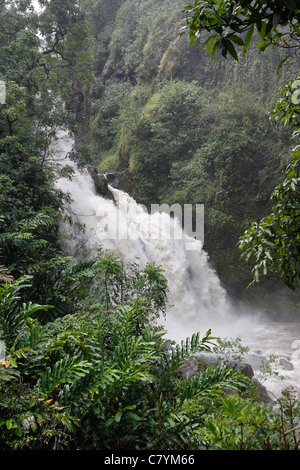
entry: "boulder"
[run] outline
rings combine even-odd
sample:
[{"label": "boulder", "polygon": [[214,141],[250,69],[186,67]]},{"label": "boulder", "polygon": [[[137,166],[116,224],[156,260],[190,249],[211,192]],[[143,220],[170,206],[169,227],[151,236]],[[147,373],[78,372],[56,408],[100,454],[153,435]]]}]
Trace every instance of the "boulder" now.
[{"label": "boulder", "polygon": [[280,358],[279,362],[283,369],[287,371],[290,371],[294,369],[293,364],[287,359],[289,358],[285,358],[283,357],[281,358]]},{"label": "boulder", "polygon": [[249,363],[239,362],[230,362],[226,365],[230,368],[234,370],[237,370],[242,374],[251,379],[254,377],[254,372],[252,367]]},{"label": "boulder", "polygon": [[126,169],[121,171],[113,170],[103,173],[103,175],[106,179],[109,185],[113,187],[114,188],[119,189],[125,192],[132,194],[133,188],[133,183],[129,170]]},{"label": "boulder", "polygon": [[182,365],[178,367],[178,372],[180,376],[183,380],[188,380],[199,373],[199,361],[195,359],[192,359]]},{"label": "boulder", "polygon": [[108,183],[105,177],[99,177],[98,175],[98,177],[94,179],[95,188],[97,193],[98,194],[104,197],[104,198],[114,200],[113,196],[111,192],[108,187]]},{"label": "boulder", "polygon": [[88,164],[87,169],[88,171],[93,180],[95,188],[96,193],[107,199],[109,199],[114,200],[113,196],[108,187],[108,182],[106,178],[103,174],[98,174],[97,170],[93,167],[89,165]]},{"label": "boulder", "polygon": [[257,400],[258,402],[269,403],[272,401],[265,386],[260,383],[256,378],[252,378],[253,381],[256,386],[257,392]]}]

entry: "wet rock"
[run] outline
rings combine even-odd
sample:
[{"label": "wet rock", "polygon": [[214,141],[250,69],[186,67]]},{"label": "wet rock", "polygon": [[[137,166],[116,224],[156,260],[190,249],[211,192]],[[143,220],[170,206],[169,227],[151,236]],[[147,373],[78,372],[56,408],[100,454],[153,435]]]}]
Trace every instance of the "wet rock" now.
[{"label": "wet rock", "polygon": [[273,400],[271,398],[269,395],[267,390],[265,386],[260,383],[256,378],[252,378],[253,381],[256,386],[257,392],[257,400],[258,402],[269,403]]},{"label": "wet rock", "polygon": [[180,377],[184,380],[188,380],[199,373],[199,361],[195,359],[193,359],[184,364],[180,366],[179,366],[178,370]]},{"label": "wet rock", "polygon": [[279,362],[283,369],[287,371],[290,371],[294,369],[293,365],[288,359],[284,358],[280,358]]},{"label": "wet rock", "polygon": [[94,181],[97,194],[98,194],[108,199],[114,200],[113,196],[111,192],[108,187],[108,183],[105,177],[97,177]]},{"label": "wet rock", "polygon": [[251,364],[254,369],[255,370],[259,370],[262,365],[268,360],[266,356],[253,354],[248,356],[247,357],[247,361]]},{"label": "wet rock", "polygon": [[108,187],[108,182],[104,175],[100,174],[98,174],[97,170],[93,167],[92,166],[88,166],[87,168],[89,173],[93,180],[95,188],[96,193],[101,196],[105,198],[113,200],[113,196]]},{"label": "wet rock", "polygon": [[226,365],[230,368],[234,370],[237,370],[242,374],[251,379],[254,377],[254,372],[252,367],[249,363],[237,362],[230,362]]},{"label": "wet rock", "polygon": [[106,179],[108,182],[108,184],[114,188],[119,189],[123,191],[128,193],[132,193],[133,186],[132,181],[132,179],[129,170],[126,169],[121,171],[113,170],[103,173],[103,175]]}]

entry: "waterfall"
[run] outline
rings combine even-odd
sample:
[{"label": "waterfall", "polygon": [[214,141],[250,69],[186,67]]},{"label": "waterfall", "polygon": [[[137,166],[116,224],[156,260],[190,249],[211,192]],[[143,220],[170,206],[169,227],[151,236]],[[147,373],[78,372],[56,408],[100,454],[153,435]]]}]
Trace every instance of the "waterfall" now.
[{"label": "waterfall", "polygon": [[[129,195],[121,190],[108,186],[114,197],[114,201],[96,194],[93,180],[87,169],[78,169],[75,163],[68,156],[73,146],[73,140],[64,133],[60,133],[57,141],[53,144],[51,152],[54,164],[59,167],[65,165],[72,166],[74,173],[71,178],[58,177],[56,184],[58,188],[71,195],[71,201],[65,212],[72,217],[72,226],[67,222],[62,222],[61,227],[62,234],[71,232],[71,236],[63,239],[63,249],[69,254],[84,258],[89,254],[93,256],[99,247],[109,251],[126,263],[136,262],[142,269],[148,263],[154,263],[162,268],[167,279],[169,288],[169,304],[165,319],[160,320],[165,327],[170,338],[179,341],[199,331],[203,335],[210,327],[214,336],[236,337],[240,336],[245,344],[251,347],[251,358],[257,360],[269,354],[277,354],[286,359],[293,368],[288,373],[289,381],[298,388],[300,382],[298,353],[293,349],[295,344],[300,344],[300,325],[287,325],[279,323],[271,323],[263,318],[257,312],[246,315],[235,311],[217,275],[210,265],[208,256],[202,248],[202,242],[187,235],[183,230],[178,220],[172,219],[175,233],[181,233],[181,237],[170,237],[170,215],[162,212],[150,214]],[[279,388],[278,381],[269,381],[270,390],[277,394]],[[80,225],[84,225],[85,231],[79,229]],[[186,249],[187,242],[190,249]]]},{"label": "waterfall", "polygon": [[[182,339],[198,330],[204,333],[203,328],[209,328],[209,323],[223,320],[228,322],[231,308],[226,295],[215,272],[210,268],[207,254],[202,250],[202,242],[186,235],[183,231],[178,220],[172,218],[171,222],[176,233],[181,232],[182,236],[177,239],[170,236],[170,217],[168,213],[158,212],[150,214],[132,198],[122,191],[110,188],[115,198],[117,208],[120,214],[119,220],[130,228],[129,233],[129,239],[123,240],[117,242],[121,258],[129,261],[138,256],[142,267],[148,261],[162,267],[168,281],[169,291],[169,307],[167,313],[166,326],[168,331],[174,339],[178,340]],[[185,250],[188,242],[190,250]],[[184,331],[182,327],[183,321],[185,325]]]},{"label": "waterfall", "polygon": [[[72,230],[72,238],[63,240],[63,248],[67,253],[81,257],[95,254],[98,247],[102,247],[117,256],[125,263],[136,262],[142,270],[148,263],[154,263],[162,268],[168,281],[169,291],[169,304],[165,326],[172,337],[178,341],[195,332],[210,328],[212,323],[228,325],[229,318],[233,319],[231,306],[218,277],[209,264],[208,256],[202,248],[202,242],[185,234],[178,220],[170,217],[169,213],[157,212],[150,214],[127,193],[109,186],[110,190],[114,197],[114,201],[96,194],[93,180],[87,169],[78,169],[75,163],[67,157],[72,148],[72,139],[61,135],[53,149],[54,158],[57,163],[73,167],[73,178],[59,177],[56,184],[59,189],[70,194],[72,200],[67,210],[73,221],[72,227],[66,222],[62,224],[62,232],[68,233]],[[85,232],[79,229],[84,224]],[[182,321],[186,327],[182,330]],[[185,249],[188,242],[189,250]],[[169,236],[176,233],[176,237]]]}]

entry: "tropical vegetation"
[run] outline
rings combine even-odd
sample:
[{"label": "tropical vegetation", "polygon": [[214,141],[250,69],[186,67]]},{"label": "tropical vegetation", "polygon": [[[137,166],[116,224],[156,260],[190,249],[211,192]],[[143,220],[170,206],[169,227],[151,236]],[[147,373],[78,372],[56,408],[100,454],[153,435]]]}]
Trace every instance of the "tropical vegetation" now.
[{"label": "tropical vegetation", "polygon": [[[217,270],[232,292],[240,293],[249,281],[251,269],[239,264],[238,238],[256,218],[264,217],[264,232],[246,234],[264,247],[256,261],[260,267],[282,272],[283,265],[288,286],[297,287],[298,265],[282,261],[278,254],[284,248],[288,257],[297,246],[296,218],[290,195],[296,191],[298,170],[296,157],[290,164],[289,150],[291,135],[287,127],[271,128],[266,109],[274,101],[273,90],[288,73],[283,66],[278,77],[273,67],[283,59],[280,51],[270,49],[268,62],[263,62],[250,52],[242,65],[217,61],[214,70],[207,55],[200,55],[179,32],[186,20],[181,1],[39,0],[37,12],[30,0],[1,1],[0,5],[0,81],[6,85],[5,99],[0,105],[0,352],[0,450],[278,450],[299,449],[299,403],[294,390],[286,389],[276,403],[259,402],[253,382],[227,363],[228,345],[214,337],[212,330],[196,332],[180,344],[172,342],[157,321],[167,314],[168,284],[161,267],[149,263],[143,270],[134,264],[125,265],[120,259],[100,249],[97,255],[84,260],[68,256],[62,251],[59,227],[69,197],[55,187],[56,167],[51,154],[58,130],[67,127],[75,137],[76,147],[72,155],[79,165],[92,164],[100,171],[127,169],[136,199],[146,204],[157,202],[203,203],[207,205],[206,246]],[[291,83],[285,87],[276,115],[295,122],[298,107],[288,110]],[[205,368],[199,357],[226,347],[226,358],[217,365]],[[198,359],[198,373],[188,380],[181,376],[180,367],[192,358]],[[290,224],[289,239],[279,246],[282,222]],[[272,197],[273,213],[267,216],[269,196],[280,183]],[[278,181],[288,161],[290,165],[283,184]],[[275,40],[271,28],[266,36],[265,41]],[[70,175],[70,167],[61,170]],[[252,253],[250,247],[246,253],[248,259]],[[267,241],[264,233],[272,231]]]}]

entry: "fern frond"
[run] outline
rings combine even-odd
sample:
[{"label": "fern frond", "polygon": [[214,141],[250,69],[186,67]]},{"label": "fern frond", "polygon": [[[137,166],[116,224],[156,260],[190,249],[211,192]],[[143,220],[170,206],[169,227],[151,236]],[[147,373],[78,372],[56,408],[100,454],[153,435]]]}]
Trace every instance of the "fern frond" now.
[{"label": "fern frond", "polygon": [[49,228],[53,226],[55,222],[52,218],[47,215],[43,213],[37,213],[33,219],[27,219],[18,223],[19,230],[21,234],[25,234],[29,232],[33,231],[41,227]]},{"label": "fern frond", "polygon": [[201,340],[200,333],[193,334],[191,338],[188,338],[180,344],[176,344],[176,346],[171,349],[171,354],[164,355],[162,360],[157,364],[157,375],[156,390],[154,393],[153,398],[157,398],[163,388],[169,386],[174,387],[174,377],[177,373],[178,367],[186,361],[192,356],[204,351],[210,351],[211,341],[216,338],[210,336],[212,330],[208,330]]},{"label": "fern frond", "polygon": [[183,340],[180,345],[176,344],[175,348],[172,349],[171,357],[167,358],[168,367],[172,368],[177,367],[193,355],[195,355],[201,352],[210,352],[211,350],[210,346],[212,345],[211,340],[216,339],[215,337],[210,336],[211,330],[208,330],[202,339],[200,337],[200,332],[193,334],[191,338],[187,337],[185,341]]},{"label": "fern frond", "polygon": [[76,357],[71,358],[67,355],[62,359],[54,364],[53,368],[48,367],[46,371],[40,377],[37,383],[37,387],[44,393],[49,394],[53,391],[54,388],[66,383],[73,383],[77,379],[84,376],[89,373],[93,366],[92,364],[86,361],[81,360]]},{"label": "fern frond", "polygon": [[18,337],[19,338],[25,327],[30,316],[41,310],[46,310],[50,308],[50,306],[34,304],[32,302],[20,304],[21,297],[20,294],[21,290],[31,286],[28,282],[32,278],[29,276],[25,276],[11,284],[0,285],[0,338],[4,340],[8,349],[12,347]]},{"label": "fern frond", "polygon": [[8,364],[4,363],[6,364],[0,362],[0,381],[11,382],[19,378],[20,377],[20,373],[16,370],[9,367],[8,368]]},{"label": "fern frond", "polygon": [[13,276],[10,275],[7,268],[5,266],[1,265],[0,266],[0,282],[3,283],[3,282],[6,284],[11,284],[14,280]]},{"label": "fern frond", "polygon": [[116,309],[116,313],[114,321],[115,327],[118,333],[118,337],[120,334],[123,338],[132,336],[135,333],[140,317],[139,311],[135,309],[130,305],[122,305]]},{"label": "fern frond", "polygon": [[238,390],[242,387],[250,385],[250,380],[238,371],[228,368],[224,365],[221,366],[209,367],[204,371],[200,372],[197,376],[193,376],[190,380],[183,381],[183,383],[180,397],[181,403],[197,396],[202,396],[209,399],[211,396],[223,394],[228,389]]},{"label": "fern frond", "polygon": [[158,359],[154,345],[154,343],[145,342],[141,336],[134,336],[132,337],[128,337],[121,341],[116,345],[110,358],[110,360],[115,368],[120,371],[122,375],[120,376],[119,383],[115,385],[119,387],[122,386],[127,388],[131,383],[151,383],[154,381],[153,370],[152,366]]}]

